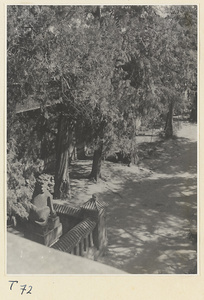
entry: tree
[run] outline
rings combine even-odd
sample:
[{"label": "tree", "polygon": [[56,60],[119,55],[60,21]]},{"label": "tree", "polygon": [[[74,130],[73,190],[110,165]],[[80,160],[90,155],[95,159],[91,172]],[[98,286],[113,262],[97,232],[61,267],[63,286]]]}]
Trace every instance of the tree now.
[{"label": "tree", "polygon": [[58,132],[58,137],[56,145],[57,151],[55,178],[54,197],[57,198],[62,199],[66,199],[68,194],[69,198],[70,196],[70,190],[69,169],[69,138],[70,126],[68,118],[62,113],[59,119]]},{"label": "tree", "polygon": [[[13,6],[9,7],[8,42],[8,84],[9,101],[11,101],[11,115],[14,116],[16,111],[12,110],[16,101],[15,95],[17,90],[19,95],[18,102],[24,102],[28,100],[33,103],[37,102],[43,109],[43,114],[47,114],[47,118],[55,119],[59,117],[58,133],[56,151],[57,162],[55,178],[56,178],[55,197],[64,197],[68,196],[69,184],[69,176],[67,155],[70,140],[67,136],[68,125],[67,120],[72,124],[81,117],[86,120],[96,128],[103,119],[108,109],[106,97],[111,97],[111,84],[110,80],[113,66],[112,60],[110,38],[106,33],[107,26],[103,25],[99,30],[90,14],[90,9],[82,7],[64,7],[34,6],[24,7]],[[45,108],[55,105],[56,100],[61,103],[58,110],[50,111]],[[60,192],[64,182],[67,182],[66,187],[64,192]],[[107,55],[110,57],[109,62],[112,64],[104,64],[104,58],[106,62]],[[97,110],[100,105],[101,112],[94,114]],[[39,125],[40,132],[44,128]],[[74,130],[73,124],[70,129]]]},{"label": "tree", "polygon": [[[101,160],[103,153],[112,147],[115,142],[132,155],[132,160],[136,162],[136,137],[139,123],[151,129],[156,122],[166,123],[165,129],[166,137],[171,137],[173,133],[173,110],[182,112],[189,103],[189,95],[196,90],[196,39],[196,6],[167,6],[158,14],[159,6],[106,6],[102,7],[88,6],[8,6],[8,43],[7,47],[8,59],[7,69],[8,85],[8,139],[16,136],[18,147],[16,157],[22,158],[23,153],[27,154],[21,145],[26,144],[28,149],[31,149],[29,159],[35,155],[37,159],[56,143],[55,198],[68,198],[70,193],[68,156],[70,147],[73,142],[72,136],[77,132],[77,138],[86,141],[82,136],[84,132],[88,133],[87,140],[95,146],[91,176],[97,180],[101,174]],[[24,116],[16,116],[15,107],[17,103],[32,105],[40,107],[40,115],[34,114],[32,121]],[[34,141],[28,138],[33,132]],[[28,121],[27,131],[22,131],[25,126]]]},{"label": "tree", "polygon": [[142,100],[139,109],[142,117],[150,116],[148,124],[151,124],[152,113],[158,121],[158,112],[160,112],[160,116],[166,114],[165,131],[166,138],[173,136],[173,113],[174,109],[182,111],[186,108],[186,97],[183,96],[188,88],[192,85],[192,81],[196,87],[196,76],[197,68],[196,64],[197,42],[197,35],[196,31],[197,21],[197,8],[194,6],[166,6],[160,9],[163,10],[158,14],[160,7],[146,6],[142,6],[137,13],[137,17],[133,18],[135,11],[127,12],[126,10],[125,17],[128,26],[124,27],[126,46],[125,52],[127,58],[120,61],[119,65],[127,74],[126,79],[130,80],[132,86],[138,91],[140,90]]}]

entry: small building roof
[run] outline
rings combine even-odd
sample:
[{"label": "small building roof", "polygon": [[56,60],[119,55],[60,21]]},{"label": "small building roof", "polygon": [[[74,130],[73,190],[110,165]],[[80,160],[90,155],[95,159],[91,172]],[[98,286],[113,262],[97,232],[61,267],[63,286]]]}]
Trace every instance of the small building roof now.
[{"label": "small building roof", "polygon": [[91,199],[84,203],[81,207],[83,209],[87,210],[100,211],[100,210],[105,208],[107,205],[104,201],[100,200],[99,200],[94,194]]},{"label": "small building roof", "polygon": [[58,204],[54,203],[53,205],[54,209],[57,213],[65,214],[70,216],[79,217],[81,212],[81,208],[73,207],[68,205]]},{"label": "small building roof", "polygon": [[90,233],[91,233],[96,225],[96,222],[88,218],[87,219],[78,224],[59,239],[52,247],[52,248],[65,252],[71,252],[74,247],[85,237]]}]

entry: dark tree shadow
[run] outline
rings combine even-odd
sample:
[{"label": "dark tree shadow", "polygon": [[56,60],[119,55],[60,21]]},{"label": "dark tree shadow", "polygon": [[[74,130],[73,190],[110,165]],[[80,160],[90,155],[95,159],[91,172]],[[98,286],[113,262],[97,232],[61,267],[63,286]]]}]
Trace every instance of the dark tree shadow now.
[{"label": "dark tree shadow", "polygon": [[[197,153],[197,144],[186,139],[179,138],[173,140],[158,142],[154,143],[156,154],[150,159],[144,159],[141,166],[155,171],[150,176],[138,179],[129,175],[117,190],[118,195],[109,191],[103,197],[109,204],[107,220],[107,224],[109,240],[109,247],[105,257],[100,260],[131,273],[144,274],[152,274],[156,273],[167,274],[175,274],[196,273],[197,251]],[[114,175],[123,178],[125,177],[123,171],[118,170]]]},{"label": "dark tree shadow", "polygon": [[[197,143],[186,138],[179,137],[169,140],[158,141],[151,143],[147,143],[139,146],[144,155],[139,166],[130,168],[105,161],[103,166],[106,191],[99,192],[99,197],[108,203],[107,218],[108,240],[108,248],[106,253],[100,261],[134,274],[175,274],[196,273],[197,253]],[[91,161],[83,161],[76,164],[73,168],[71,174],[71,184],[76,196],[81,197],[81,193],[86,194],[88,188],[93,186],[93,182],[88,181],[87,176],[91,169]]]}]

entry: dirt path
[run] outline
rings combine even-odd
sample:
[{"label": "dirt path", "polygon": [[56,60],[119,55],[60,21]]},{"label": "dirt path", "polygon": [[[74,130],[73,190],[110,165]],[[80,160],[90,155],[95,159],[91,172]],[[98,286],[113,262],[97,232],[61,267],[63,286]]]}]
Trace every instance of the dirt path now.
[{"label": "dirt path", "polygon": [[[183,123],[177,133],[177,139],[152,144],[155,150],[150,158],[143,160],[139,167],[133,166],[129,168],[121,165],[105,162],[103,168],[103,175],[106,181],[96,185],[86,180],[72,179],[73,200],[74,204],[86,201],[93,192],[98,192],[100,198],[108,203],[107,223],[108,233],[108,249],[104,257],[99,260],[104,263],[121,269],[127,272],[135,274],[180,274],[196,272],[196,234],[197,204],[197,178],[196,161],[197,157],[196,138],[196,125]],[[90,161],[79,162],[79,169],[85,176],[90,170]],[[79,188],[79,181],[82,186]]]},{"label": "dirt path", "polygon": [[[157,273],[164,274],[180,274],[192,272],[196,272],[196,240],[195,242],[197,212],[196,207],[197,196],[196,183],[197,182],[196,175],[196,126],[190,124],[184,123],[177,133],[178,139],[167,141],[158,145],[154,157],[144,160],[142,165],[144,172],[151,169],[151,173],[140,180],[132,178],[126,179],[118,191],[119,195],[111,193],[102,196],[109,204],[109,212],[107,222],[109,241],[109,247],[105,257],[100,260],[106,263],[118,267],[130,273],[141,274],[153,274]],[[122,173],[117,177],[124,177]]]}]

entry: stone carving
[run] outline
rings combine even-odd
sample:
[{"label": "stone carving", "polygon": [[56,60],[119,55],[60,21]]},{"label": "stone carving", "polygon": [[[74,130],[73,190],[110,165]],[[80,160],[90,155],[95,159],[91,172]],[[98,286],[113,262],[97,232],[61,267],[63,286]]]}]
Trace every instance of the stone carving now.
[{"label": "stone carving", "polygon": [[56,217],[56,213],[53,207],[53,197],[49,191],[48,190],[48,186],[49,182],[47,179],[46,175],[42,174],[37,178],[35,187],[33,195],[31,202],[31,206],[30,210],[29,219],[34,222],[42,225],[47,223],[49,217]]},{"label": "stone carving", "polygon": [[26,227],[25,233],[25,237],[30,239],[34,241],[45,245],[50,246],[57,241],[62,234],[62,225],[59,218],[56,213],[53,207],[53,199],[52,194],[48,191],[50,182],[50,180],[46,174],[42,174],[36,179],[36,183],[31,203],[30,211],[29,216],[29,220]]}]

